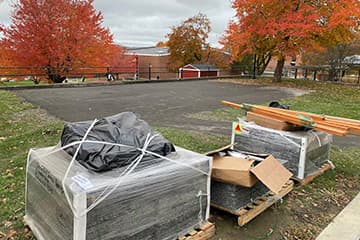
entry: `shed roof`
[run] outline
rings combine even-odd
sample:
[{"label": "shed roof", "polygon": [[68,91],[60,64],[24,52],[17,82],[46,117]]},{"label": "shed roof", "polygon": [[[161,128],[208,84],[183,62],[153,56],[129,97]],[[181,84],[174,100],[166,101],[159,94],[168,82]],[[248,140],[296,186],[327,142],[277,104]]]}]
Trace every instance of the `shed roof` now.
[{"label": "shed roof", "polygon": [[201,71],[216,71],[220,70],[216,67],[209,64],[189,64],[183,67],[184,68],[188,67],[186,66],[191,66]]},{"label": "shed roof", "polygon": [[170,55],[168,47],[143,47],[139,48],[129,48],[127,49],[125,54],[130,55],[134,54],[142,56],[166,56]]},{"label": "shed roof", "polygon": [[360,55],[354,55],[350,56],[344,58],[344,63],[348,64],[349,65],[360,65]]}]

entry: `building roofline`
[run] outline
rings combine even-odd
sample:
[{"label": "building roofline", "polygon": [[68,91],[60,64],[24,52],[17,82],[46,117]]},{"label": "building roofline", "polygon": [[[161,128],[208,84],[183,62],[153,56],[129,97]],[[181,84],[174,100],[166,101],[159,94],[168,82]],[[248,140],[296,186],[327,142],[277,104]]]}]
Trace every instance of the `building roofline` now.
[{"label": "building roofline", "polygon": [[161,54],[151,54],[137,53],[126,53],[125,51],[124,55],[129,55],[144,56],[169,56],[170,54],[171,53]]},{"label": "building roofline", "polygon": [[[184,68],[188,66],[190,66],[199,71],[219,71],[219,68],[216,67],[208,64],[188,64],[182,67],[183,68]],[[199,68],[195,65],[198,65],[211,66],[206,69],[204,68]]]}]

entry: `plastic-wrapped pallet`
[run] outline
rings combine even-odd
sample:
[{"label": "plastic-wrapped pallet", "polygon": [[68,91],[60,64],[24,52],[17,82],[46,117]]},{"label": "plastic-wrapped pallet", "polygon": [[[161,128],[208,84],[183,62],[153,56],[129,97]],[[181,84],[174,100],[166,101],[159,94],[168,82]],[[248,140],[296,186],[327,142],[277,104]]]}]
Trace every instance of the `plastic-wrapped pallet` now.
[{"label": "plastic-wrapped pallet", "polygon": [[211,202],[213,205],[233,211],[239,210],[248,204],[255,201],[261,197],[265,194],[269,192],[269,189],[263,184],[259,181],[252,187],[245,187],[232,184],[228,183],[219,182],[212,179],[211,186]]},{"label": "plastic-wrapped pallet", "polygon": [[[44,148],[30,151],[27,165],[26,220],[37,238],[41,240],[72,239],[77,240],[104,239],[175,239],[185,233],[197,227],[209,217],[209,200],[211,158],[177,147],[175,152],[167,156],[167,160],[157,158],[140,163],[130,175],[119,177],[126,167],[115,169],[102,173],[97,173],[87,169],[75,161],[72,166],[67,178],[63,180],[72,157],[58,147]],[[63,183],[68,194],[72,207],[68,204],[63,187]],[[113,190],[115,190],[104,199],[102,197]]]},{"label": "plastic-wrapped pallet", "polygon": [[251,122],[247,122],[239,118],[239,121],[233,123],[232,138],[232,142],[235,150],[252,152],[268,154],[272,154],[275,158],[289,161],[288,162],[287,168],[299,179],[303,179],[317,171],[325,162],[329,161],[329,157],[332,140],[332,135],[322,132],[312,131],[285,131],[275,130],[263,127]]},{"label": "plastic-wrapped pallet", "polygon": [[27,163],[26,202],[26,213],[25,220],[39,240],[74,240],[115,239],[119,240],[156,239],[162,240],[175,239],[202,225],[209,218],[211,158],[174,146],[159,134],[151,129],[149,125],[135,114],[126,112],[99,120],[69,124],[65,125],[60,146],[30,150]]}]

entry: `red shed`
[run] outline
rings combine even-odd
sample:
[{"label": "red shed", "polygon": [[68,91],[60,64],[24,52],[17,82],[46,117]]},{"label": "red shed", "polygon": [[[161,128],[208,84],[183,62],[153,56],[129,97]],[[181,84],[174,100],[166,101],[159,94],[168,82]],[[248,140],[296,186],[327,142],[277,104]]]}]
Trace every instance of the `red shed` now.
[{"label": "red shed", "polygon": [[215,77],[219,76],[219,69],[211,65],[207,64],[189,64],[179,69],[179,78],[192,78],[211,77]]}]

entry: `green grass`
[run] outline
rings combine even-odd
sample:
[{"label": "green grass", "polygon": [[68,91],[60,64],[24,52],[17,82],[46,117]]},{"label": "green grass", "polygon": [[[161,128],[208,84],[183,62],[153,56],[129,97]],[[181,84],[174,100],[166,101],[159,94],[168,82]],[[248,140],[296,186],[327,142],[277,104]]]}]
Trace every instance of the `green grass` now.
[{"label": "green grass", "polygon": [[[286,218],[290,219],[288,223],[282,223],[281,232],[282,239],[314,239],[321,231],[342,209],[360,190],[360,149],[355,147],[351,148],[341,148],[333,145],[331,152],[331,159],[336,167],[333,171],[329,171],[320,177],[316,178],[311,184],[304,186],[296,187],[282,208],[286,215]],[[316,113],[356,119],[360,119],[360,87],[346,85],[323,83],[319,83],[311,81],[302,81],[286,80],[281,83],[272,83],[270,79],[259,79],[255,80],[247,79],[222,80],[229,81],[241,84],[255,84],[302,89],[314,90],[307,94],[298,97],[283,99],[279,102],[289,105],[291,109]],[[212,111],[208,111],[192,114],[190,117],[206,120],[225,121],[236,121],[237,118],[244,116],[244,112],[238,109],[227,107],[223,107]],[[267,105],[270,103],[266,102],[261,105]]]},{"label": "green grass", "polygon": [[[254,80],[250,79],[241,79],[221,80],[224,81],[229,81],[241,84],[262,84],[274,86],[313,90],[314,91],[299,97],[279,100],[281,103],[289,105],[291,109],[295,110],[311,112],[313,113],[330,115],[356,119],[360,119],[360,86],[352,86],[319,82],[300,80],[297,81],[293,80],[285,80],[280,83],[272,83],[270,79],[258,79]],[[206,120],[225,121],[233,121],[240,117],[244,116],[244,112],[241,110],[229,107],[223,107],[218,109],[192,114],[190,117]],[[261,105],[268,105],[269,101],[265,103]]]},{"label": "green grass", "polygon": [[[24,193],[25,189],[25,182],[26,160],[29,149],[54,145],[59,141],[63,125],[63,122],[48,116],[45,112],[24,101],[11,92],[5,91],[0,91],[0,197],[0,238],[5,237],[1,233],[9,234],[12,230],[17,232],[17,239],[31,239],[32,236],[23,232],[24,230],[23,220],[25,205]],[[210,135],[202,133],[168,128],[163,128],[157,127],[156,129],[175,144],[179,146],[199,152],[206,152],[225,145],[229,141],[226,137],[217,135]]]},{"label": "green grass", "polygon": [[[33,235],[24,233],[23,219],[25,203],[24,197],[26,158],[30,148],[49,146],[54,145],[59,141],[63,122],[49,116],[43,111],[24,101],[11,92],[0,91],[0,209],[0,238],[2,233],[10,234],[16,231],[15,239],[31,239]],[[283,233],[298,236],[302,239],[310,239],[314,236],[330,221],[332,216],[342,209],[345,203],[351,200],[360,189],[360,148],[345,148],[333,147],[330,157],[336,166],[336,170],[328,172],[308,186],[295,188],[285,205],[287,218],[293,219],[291,223],[282,227]],[[360,119],[360,99],[359,88],[338,85],[309,83],[302,81],[298,83],[291,81],[286,81],[275,86],[297,87],[317,90],[315,92],[299,97],[281,101],[292,106],[292,109],[302,110]],[[175,144],[202,153],[221,147],[229,143],[229,138],[224,136],[169,128],[155,127],[158,131]],[[237,109],[223,108],[208,113],[213,113],[221,119],[231,121],[241,114]],[[315,217],[316,221],[309,223],[300,217],[305,214]],[[297,208],[298,204],[304,204],[307,208],[301,211]],[[323,218],[323,209],[329,212],[329,217]],[[308,233],[298,232],[302,228],[310,229]],[[197,116],[206,118],[211,115],[202,113]],[[270,84],[267,79],[258,81],[265,81],[266,84]]]},{"label": "green grass", "polygon": [[236,109],[228,107],[222,107],[224,108],[220,108],[210,111],[204,111],[187,115],[187,117],[203,120],[216,121],[226,121],[231,122],[236,120],[237,118],[245,116],[245,112],[240,109]]},{"label": "green grass", "polygon": [[184,148],[201,153],[205,153],[215,149],[217,149],[226,145],[230,143],[230,138],[226,137],[222,135],[210,134],[202,133],[193,131],[189,131],[171,128],[164,128],[156,127],[155,129],[161,133],[162,135],[175,144]]},{"label": "green grass", "polygon": [[23,221],[25,201],[24,199],[25,181],[25,173],[27,152],[31,148],[55,144],[59,139],[60,132],[62,124],[60,121],[43,118],[43,114],[40,110],[36,109],[30,104],[23,101],[17,97],[12,93],[4,91],[0,91],[0,186],[0,232],[9,232],[9,229],[23,229]]},{"label": "green grass", "polygon": [[[23,80],[13,81],[3,82],[5,81],[0,81],[0,87],[7,87],[26,86],[32,86],[44,85],[49,84],[47,80],[48,79],[42,79],[40,83],[37,85],[34,82],[30,80]],[[82,84],[98,82],[107,82],[106,78],[105,77],[93,78],[86,78],[86,80],[85,82],[81,82],[81,78],[79,77],[77,78],[70,78],[68,84]]]},{"label": "green grass", "polygon": [[36,84],[33,81],[29,80],[22,80],[20,81],[15,81],[3,82],[0,84],[0,88],[2,86],[31,86]]}]

